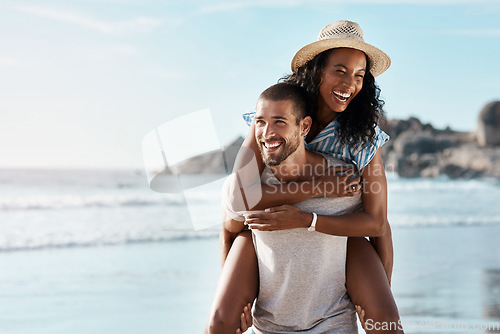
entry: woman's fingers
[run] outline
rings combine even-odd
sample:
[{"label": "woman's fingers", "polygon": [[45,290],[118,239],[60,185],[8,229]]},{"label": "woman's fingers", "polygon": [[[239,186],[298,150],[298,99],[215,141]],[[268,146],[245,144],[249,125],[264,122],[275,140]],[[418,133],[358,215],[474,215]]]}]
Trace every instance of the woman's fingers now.
[{"label": "woman's fingers", "polygon": [[351,166],[351,167],[330,167],[327,174],[319,178],[318,183],[320,194],[324,196],[335,197],[344,197],[353,196],[359,194],[359,189],[358,185],[361,181],[361,178],[355,167]]},{"label": "woman's fingers", "polygon": [[358,183],[353,183],[355,184],[351,184],[347,185],[344,189],[344,192],[345,196],[354,196],[360,194],[362,190],[362,184]]},{"label": "woman's fingers", "polygon": [[274,226],[269,224],[248,224],[249,228],[253,230],[266,231],[273,231],[278,229]]},{"label": "woman's fingers", "polygon": [[286,206],[276,207],[273,212],[269,212],[246,216],[245,224],[247,225],[252,229],[264,231],[269,231],[290,229],[303,227],[307,227],[311,223],[312,217],[312,213],[305,212],[295,206],[285,205]]},{"label": "woman's fingers", "polygon": [[275,216],[271,214],[256,214],[254,217],[248,216],[245,221],[245,224],[249,226],[250,229],[253,229],[263,231],[270,231],[280,229],[278,228],[279,222],[279,221],[275,219],[274,220]]},{"label": "woman's fingers", "polygon": [[289,210],[297,208],[296,207],[289,205],[282,205],[278,206],[269,208],[266,209],[264,214],[268,213],[272,213],[280,211],[284,211]]}]

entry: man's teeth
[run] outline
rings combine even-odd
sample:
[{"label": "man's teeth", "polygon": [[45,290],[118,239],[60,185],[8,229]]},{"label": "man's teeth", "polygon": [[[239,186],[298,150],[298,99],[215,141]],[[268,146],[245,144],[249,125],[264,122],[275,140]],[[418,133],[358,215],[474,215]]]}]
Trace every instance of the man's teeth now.
[{"label": "man's teeth", "polygon": [[280,142],[276,142],[274,143],[265,143],[263,144],[267,147],[265,148],[274,148],[280,146],[281,144]]}]

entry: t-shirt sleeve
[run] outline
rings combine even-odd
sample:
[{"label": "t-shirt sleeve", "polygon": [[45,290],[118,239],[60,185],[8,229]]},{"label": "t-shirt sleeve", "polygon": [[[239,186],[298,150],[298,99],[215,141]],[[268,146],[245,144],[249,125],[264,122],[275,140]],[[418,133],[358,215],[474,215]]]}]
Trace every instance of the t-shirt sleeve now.
[{"label": "t-shirt sleeve", "polygon": [[235,212],[231,206],[231,202],[229,192],[230,194],[230,187],[229,185],[231,181],[230,178],[227,178],[222,188],[222,198],[221,203],[222,209],[226,211],[230,216],[233,220],[239,221],[241,222],[245,221],[245,220],[244,216],[239,214],[240,213]]},{"label": "t-shirt sleeve", "polygon": [[351,155],[352,159],[357,165],[360,170],[364,168],[372,160],[378,149],[384,145],[390,138],[388,134],[382,131],[377,125],[375,129],[376,132],[373,144],[370,140],[365,143],[362,142],[355,147],[355,148],[351,150]]},{"label": "t-shirt sleeve", "polygon": [[249,126],[251,125],[254,120],[256,112],[257,111],[253,110],[252,111],[245,113],[242,115],[244,120],[247,124]]}]

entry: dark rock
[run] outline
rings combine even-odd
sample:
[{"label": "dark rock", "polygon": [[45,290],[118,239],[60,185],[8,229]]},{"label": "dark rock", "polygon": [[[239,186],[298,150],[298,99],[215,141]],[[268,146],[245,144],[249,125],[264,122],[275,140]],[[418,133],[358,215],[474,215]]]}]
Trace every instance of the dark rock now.
[{"label": "dark rock", "polygon": [[401,134],[394,142],[394,149],[399,153],[403,155],[414,153],[422,154],[439,152],[449,147],[453,146],[454,142],[453,139],[445,137],[437,137],[428,131],[423,132],[406,132]]},{"label": "dark rock", "polygon": [[478,119],[477,136],[478,144],[483,147],[488,146],[500,146],[500,101],[496,101],[488,104],[482,109],[479,115]]},{"label": "dark rock", "polygon": [[[411,118],[407,120],[392,120],[385,123],[384,128],[391,136],[391,141],[382,147],[382,156],[386,166],[386,170],[394,171],[402,177],[436,177],[440,175],[445,175],[451,178],[491,177],[500,178],[500,146],[494,147],[483,147],[478,145],[479,133],[458,132],[448,128],[441,130],[435,128],[428,124],[422,124],[417,118]],[[488,119],[488,124],[498,124],[489,119]],[[485,110],[492,110],[494,106],[490,105]]]}]

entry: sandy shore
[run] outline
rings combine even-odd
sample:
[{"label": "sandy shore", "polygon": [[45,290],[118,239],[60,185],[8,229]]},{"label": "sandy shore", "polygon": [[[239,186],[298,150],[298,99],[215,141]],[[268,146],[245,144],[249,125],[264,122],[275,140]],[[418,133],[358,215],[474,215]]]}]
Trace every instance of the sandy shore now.
[{"label": "sandy shore", "polygon": [[[148,244],[10,252],[0,253],[0,332],[10,334],[61,333],[163,333],[168,332],[182,334],[202,333],[219,274],[218,243],[216,238]],[[500,225],[469,227],[430,227],[394,228],[395,262],[393,290],[403,321],[409,325],[408,333],[471,333],[479,331],[454,330],[451,326],[458,323],[482,324],[488,321],[500,321],[500,248],[498,244]],[[417,327],[418,323],[426,321],[433,325]]]},{"label": "sandy shore", "polygon": [[393,290],[402,318],[407,324],[407,332],[420,333],[466,332],[475,333],[482,332],[471,327],[478,325],[485,325],[491,321],[500,326],[500,249],[498,242],[500,235],[500,226],[478,225],[480,226],[397,228],[393,232],[395,251],[395,269],[393,281]]}]

